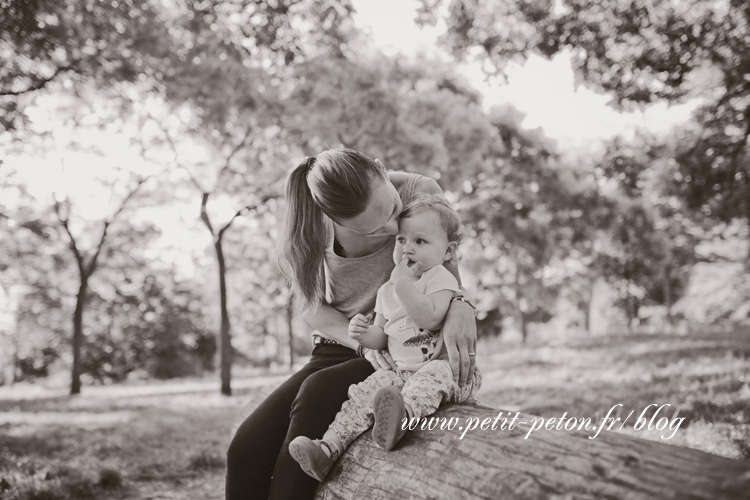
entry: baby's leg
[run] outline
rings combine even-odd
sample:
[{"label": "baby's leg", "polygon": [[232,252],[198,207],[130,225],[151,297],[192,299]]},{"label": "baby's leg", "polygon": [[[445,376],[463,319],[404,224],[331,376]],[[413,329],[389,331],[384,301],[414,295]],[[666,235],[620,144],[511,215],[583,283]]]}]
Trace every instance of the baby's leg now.
[{"label": "baby's leg", "polygon": [[361,434],[371,426],[373,421],[372,399],[376,392],[383,387],[393,387],[400,391],[404,383],[401,377],[395,372],[388,370],[378,370],[362,382],[350,386],[348,391],[349,399],[345,401],[330,427],[320,440],[313,440],[304,436],[298,436],[289,445],[289,452],[292,457],[301,467],[304,472],[319,481],[323,481],[344,450]]},{"label": "baby's leg", "polygon": [[451,367],[447,361],[437,360],[428,363],[408,378],[400,394],[391,388],[382,388],[376,395],[374,403],[375,423],[373,430],[373,440],[387,451],[393,449],[406,433],[407,427],[404,423],[404,419],[421,418],[434,413],[443,402],[463,402],[475,394],[481,384],[481,375],[477,370],[467,386],[461,389],[454,384]]},{"label": "baby's leg", "polygon": [[455,403],[463,403],[474,397],[477,392],[481,387],[482,381],[482,374],[476,366],[471,377],[467,380],[467,384],[462,388],[459,388],[456,384],[452,388],[452,392],[449,398],[448,402]]},{"label": "baby's leg", "polygon": [[445,360],[433,360],[412,375],[406,383],[402,392],[407,408],[410,413],[410,418],[420,418],[432,414],[444,403],[463,403],[472,398],[482,385],[482,375],[477,367],[464,387],[460,388],[453,381],[452,372],[449,362]]},{"label": "baby's leg", "polygon": [[373,425],[373,412],[372,405],[374,396],[381,388],[391,386],[399,390],[404,386],[403,380],[396,372],[389,370],[378,370],[362,382],[358,384],[350,386],[348,394],[349,398],[344,404],[326,433],[324,439],[331,437],[331,431],[338,437],[342,449],[346,449],[355,439]]},{"label": "baby's leg", "polygon": [[421,368],[408,379],[402,391],[403,398],[410,418],[420,418],[434,413],[442,403],[451,400],[455,392],[452,372],[449,362],[442,360],[433,360]]},{"label": "baby's leg", "polygon": [[393,449],[405,435],[407,427],[406,423],[412,418],[420,418],[434,412],[440,405],[450,397],[453,381],[451,369],[449,365],[440,361],[431,361],[415,373],[408,375],[408,379],[400,393],[391,388],[382,388],[377,394],[374,401],[375,423],[373,430],[373,439],[378,445],[387,450]]}]

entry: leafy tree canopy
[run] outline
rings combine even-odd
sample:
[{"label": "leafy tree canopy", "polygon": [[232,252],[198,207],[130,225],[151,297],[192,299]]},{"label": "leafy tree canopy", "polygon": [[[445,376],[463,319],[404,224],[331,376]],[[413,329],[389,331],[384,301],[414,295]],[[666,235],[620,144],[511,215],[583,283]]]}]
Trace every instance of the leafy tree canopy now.
[{"label": "leafy tree canopy", "polygon": [[750,130],[750,4],[742,0],[709,1],[705,0],[605,0],[601,1],[571,0],[556,2],[549,0],[422,0],[419,21],[433,24],[440,15],[446,15],[448,28],[441,41],[456,55],[463,58],[479,56],[492,71],[501,74],[510,61],[522,61],[534,54],[547,57],[563,52],[569,53],[575,70],[583,81],[612,95],[618,107],[659,102],[674,103],[697,97],[703,103],[694,116],[695,125],[685,127],[675,148],[675,159],[679,168],[670,190],[686,202],[687,207],[724,222],[739,218],[750,220],[750,164],[747,153]]}]

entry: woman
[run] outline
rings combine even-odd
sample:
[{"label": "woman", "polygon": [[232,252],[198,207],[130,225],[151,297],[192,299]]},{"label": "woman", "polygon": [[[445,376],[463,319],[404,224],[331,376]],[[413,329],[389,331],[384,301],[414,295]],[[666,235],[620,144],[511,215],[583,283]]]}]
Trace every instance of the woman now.
[{"label": "woman", "polygon": [[[387,353],[363,350],[348,334],[349,320],[356,314],[373,312],[377,289],[388,280],[393,267],[392,256],[401,208],[419,193],[441,193],[435,180],[401,172],[388,173],[380,162],[355,151],[341,148],[328,150],[305,161],[290,173],[286,186],[287,214],[281,241],[280,268],[291,280],[295,295],[303,307],[305,320],[314,331],[312,356],[309,362],[271,394],[239,427],[227,453],[226,500],[313,498],[318,482],[305,474],[289,454],[288,445],[297,436],[320,438],[346,399],[349,386],[362,381],[377,369],[396,368]],[[465,301],[453,300],[443,328],[445,344],[456,382],[463,387],[474,367],[476,336],[473,307]],[[453,263],[448,269],[458,278],[458,272]]]}]

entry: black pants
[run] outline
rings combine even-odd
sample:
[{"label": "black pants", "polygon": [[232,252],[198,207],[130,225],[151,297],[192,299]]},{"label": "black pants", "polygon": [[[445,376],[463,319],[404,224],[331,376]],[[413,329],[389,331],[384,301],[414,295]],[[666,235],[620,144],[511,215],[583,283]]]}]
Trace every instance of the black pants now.
[{"label": "black pants", "polygon": [[314,347],[310,361],[264,400],[239,427],[229,447],[227,454],[226,500],[278,500],[283,499],[304,500],[313,498],[318,482],[304,473],[288,451],[289,442],[300,435],[315,439],[321,438],[346,399],[349,386],[360,382],[375,371],[367,360],[357,357],[352,349],[336,344],[320,344]]}]

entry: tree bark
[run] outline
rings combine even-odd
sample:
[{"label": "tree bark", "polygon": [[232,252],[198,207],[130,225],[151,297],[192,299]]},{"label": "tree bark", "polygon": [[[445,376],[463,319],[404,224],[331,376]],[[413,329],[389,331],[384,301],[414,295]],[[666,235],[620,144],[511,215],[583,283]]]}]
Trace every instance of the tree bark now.
[{"label": "tree bark", "polygon": [[587,296],[587,301],[585,307],[585,313],[586,331],[588,335],[593,335],[593,330],[592,319],[593,315],[594,293],[596,283],[595,281],[591,283],[591,287]]},{"label": "tree bark", "polygon": [[84,312],[89,276],[83,271],[80,276],[80,283],[78,292],[76,298],[76,305],[73,318],[73,337],[72,341],[73,353],[73,358],[71,378],[71,395],[80,394],[81,390],[81,383],[80,379],[81,371],[81,352],[83,341],[83,312]]},{"label": "tree bark", "polygon": [[412,499],[454,500],[501,499],[505,500],[550,499],[598,500],[602,499],[707,500],[746,499],[750,486],[750,463],[717,456],[699,451],[628,436],[604,430],[593,440],[594,431],[536,430],[525,440],[531,416],[521,414],[513,430],[501,430],[499,421],[495,430],[471,430],[461,437],[468,418],[493,421],[501,411],[476,404],[471,405],[447,405],[436,413],[436,417],[456,417],[459,423],[453,430],[417,430],[409,432],[395,450],[386,452],[375,445],[368,431],[345,452],[316,493],[316,499],[334,500],[365,498],[369,500]]},{"label": "tree bark", "polygon": [[671,262],[668,262],[665,267],[664,272],[664,282],[663,287],[665,304],[666,308],[666,317],[668,325],[673,325],[672,310],[672,289],[671,284],[672,266]]},{"label": "tree bark", "polygon": [[229,319],[227,301],[226,278],[226,268],[222,245],[220,236],[215,240],[215,248],[217,256],[219,273],[220,304],[221,318],[219,340],[221,394],[231,396],[231,383],[232,349]]}]

